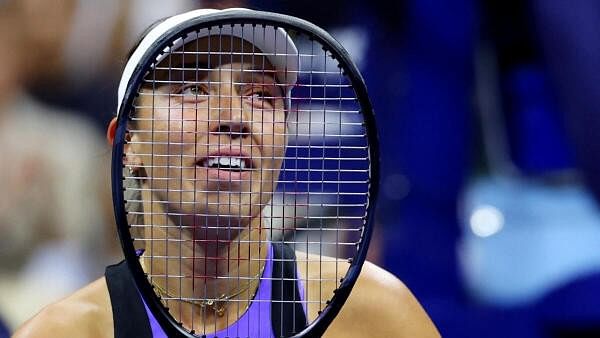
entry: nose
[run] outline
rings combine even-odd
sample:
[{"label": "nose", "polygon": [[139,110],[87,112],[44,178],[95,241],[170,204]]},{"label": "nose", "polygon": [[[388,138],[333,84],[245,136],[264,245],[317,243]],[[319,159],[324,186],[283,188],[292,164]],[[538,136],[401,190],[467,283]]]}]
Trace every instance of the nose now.
[{"label": "nose", "polygon": [[210,133],[223,136],[228,136],[232,139],[237,139],[249,137],[251,133],[250,122],[251,124],[250,118],[242,107],[241,97],[233,90],[222,88],[220,95],[220,99],[215,100],[211,115],[211,119],[215,121],[210,129]]},{"label": "nose", "polygon": [[242,122],[224,121],[219,121],[217,125],[213,129],[212,133],[219,135],[225,135],[230,137],[231,139],[235,140],[235,139],[248,137],[250,134],[250,130],[246,123]]}]

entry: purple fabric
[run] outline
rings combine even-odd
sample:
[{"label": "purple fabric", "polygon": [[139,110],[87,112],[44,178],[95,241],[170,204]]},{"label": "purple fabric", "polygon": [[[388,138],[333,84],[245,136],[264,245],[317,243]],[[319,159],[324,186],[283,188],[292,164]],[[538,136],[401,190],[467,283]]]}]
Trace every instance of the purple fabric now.
[{"label": "purple fabric", "polygon": [[150,311],[148,307],[143,298],[142,299],[147,315],[149,319],[150,327],[151,327],[152,335],[155,338],[167,338],[167,336],[160,326],[160,325]]},{"label": "purple fabric", "polygon": [[[263,273],[263,278],[260,282],[259,287],[254,299],[259,301],[253,301],[245,313],[234,323],[228,327],[220,331],[214,333],[206,332],[197,332],[197,335],[201,336],[205,334],[206,338],[246,337],[274,337],[271,321],[271,299],[272,295],[271,280],[273,264],[273,248],[270,244],[266,259],[266,264]],[[154,338],[167,338],[167,336],[144,302],[145,309],[150,322],[152,333]],[[301,301],[304,301],[304,284],[298,279],[298,285]],[[306,314],[306,303],[302,302],[305,312]],[[264,278],[266,276],[270,278]]]}]

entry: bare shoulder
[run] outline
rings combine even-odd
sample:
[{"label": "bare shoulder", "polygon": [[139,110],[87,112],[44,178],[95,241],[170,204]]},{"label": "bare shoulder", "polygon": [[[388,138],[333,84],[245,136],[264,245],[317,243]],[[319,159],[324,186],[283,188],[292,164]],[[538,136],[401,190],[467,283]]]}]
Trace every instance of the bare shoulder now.
[{"label": "bare shoulder", "polygon": [[348,299],[328,331],[326,337],[350,336],[397,337],[440,337],[439,333],[430,319],[409,289],[395,276],[383,269],[369,262],[365,262],[360,275]]},{"label": "bare shoulder", "polygon": [[[406,285],[393,275],[385,270],[369,262],[365,262],[358,279],[346,302],[326,332],[325,337],[335,338],[340,337],[393,337],[398,338],[407,337],[434,338],[440,335],[431,320]],[[327,301],[337,286],[337,282],[346,272],[350,265],[348,261],[296,251],[299,276],[306,280],[305,289],[307,298],[312,300],[321,299],[321,304]],[[310,302],[307,307],[309,321],[315,320],[320,309],[319,302]]]},{"label": "bare shoulder", "polygon": [[69,296],[44,308],[35,316],[22,325],[15,333],[13,338],[36,337],[113,337],[113,326],[111,305],[105,278],[100,278]]}]

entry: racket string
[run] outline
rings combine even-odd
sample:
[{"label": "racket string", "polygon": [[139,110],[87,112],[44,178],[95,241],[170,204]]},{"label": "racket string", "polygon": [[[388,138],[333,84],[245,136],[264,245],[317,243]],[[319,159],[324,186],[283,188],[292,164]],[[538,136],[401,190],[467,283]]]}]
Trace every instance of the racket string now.
[{"label": "racket string", "polygon": [[[196,34],[196,47],[183,45],[179,51],[171,51],[143,80],[133,107],[128,132],[139,136],[126,142],[131,152],[125,151],[125,158],[143,158],[144,175],[123,175],[128,190],[139,197],[124,199],[130,205],[129,216],[143,221],[129,222],[137,244],[149,248],[144,255],[149,262],[144,269],[153,285],[164,280],[165,288],[156,292],[175,315],[182,316],[181,302],[193,302],[204,310],[190,313],[192,325],[188,329],[204,333],[216,332],[222,325],[212,320],[205,308],[220,304],[211,310],[229,323],[235,322],[254,303],[300,303],[309,314],[308,321],[314,320],[313,310],[322,311],[333,295],[328,290],[338,288],[347,268],[346,262],[356,254],[367,214],[369,193],[368,188],[371,179],[368,137],[359,102],[348,79],[327,50],[316,53],[323,46],[299,34],[296,46],[303,46],[298,53],[278,52],[274,54],[257,51],[234,51],[233,38],[224,43],[223,35],[209,40],[208,50],[201,51]],[[194,272],[200,268],[206,271],[210,266],[221,274],[216,279],[232,281],[238,288],[248,281],[294,282],[302,287],[300,297],[279,301],[254,299],[257,289],[247,293],[249,287],[231,296],[198,298],[169,293],[170,289],[184,290],[189,281],[194,295],[199,287],[204,295],[216,293],[204,279],[210,276]],[[244,265],[248,273],[253,269],[251,262],[266,262],[255,256],[267,250],[269,243],[286,243],[298,254],[291,262],[299,265],[296,278],[274,277],[242,273],[238,266]],[[293,86],[293,95],[261,95],[260,100],[286,101],[276,109],[255,101],[255,97],[239,95],[235,88],[258,84],[258,87],[273,86],[283,89]],[[241,156],[237,148],[248,149],[248,157],[257,167],[231,170],[232,159],[225,166],[205,167],[192,163],[199,158],[214,159]],[[285,71],[276,84],[260,82],[279,73],[264,64],[270,57],[295,57],[301,69]],[[165,92],[165,88],[173,86],[178,88],[196,85],[217,88],[206,95]],[[220,256],[211,256],[209,247],[225,248],[237,245],[250,259],[231,256],[231,250]],[[216,125],[246,124],[251,132],[245,135],[219,130]],[[257,69],[246,69],[232,63],[218,67],[224,59],[252,63]],[[236,235],[251,228],[261,235],[255,239],[240,239]],[[225,224],[211,225],[206,218],[223,218]],[[154,271],[155,267],[164,265],[164,271],[171,271],[170,260],[178,273]],[[323,275],[325,265],[334,266],[332,276]],[[133,161],[124,163],[125,168],[138,168],[141,164]],[[224,311],[227,303],[237,308],[233,311]],[[211,148],[217,148],[223,154],[209,154]],[[192,265],[192,273],[184,272],[189,261]],[[276,119],[275,114],[286,114],[285,119]],[[177,238],[164,236],[179,231]],[[186,243],[191,243],[192,251],[186,252]],[[292,306],[293,318],[298,314]],[[243,294],[248,297],[232,299]]]}]

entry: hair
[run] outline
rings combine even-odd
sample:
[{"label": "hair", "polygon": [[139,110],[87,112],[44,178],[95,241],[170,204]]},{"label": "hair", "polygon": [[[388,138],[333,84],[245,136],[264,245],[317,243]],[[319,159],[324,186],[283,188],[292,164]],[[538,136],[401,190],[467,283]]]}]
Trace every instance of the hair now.
[{"label": "hair", "polygon": [[[124,194],[125,201],[136,201],[134,202],[126,203],[125,207],[127,214],[129,224],[141,225],[144,224],[143,213],[143,207],[141,189],[141,177],[137,171],[132,172],[127,168],[123,168],[123,177],[137,176],[133,178],[125,178],[123,185],[125,189]],[[124,64],[125,66],[133,54],[150,31],[169,18],[170,17],[164,17],[154,22],[141,33],[132,47],[128,52]],[[284,111],[287,119],[288,111],[291,105],[289,97],[283,100],[284,104]],[[136,230],[132,229],[132,233],[135,237],[137,231],[143,231],[143,227],[136,228]],[[138,248],[142,248],[141,243],[137,243]],[[130,116],[135,112],[133,111],[129,112]],[[129,123],[136,123],[133,121],[129,121]],[[284,95],[288,95],[287,94],[284,90]]]},{"label": "hair", "polygon": [[[141,183],[139,178],[125,178],[123,184],[125,189],[124,192],[124,197],[126,201],[137,201],[132,203],[126,203],[125,206],[129,224],[134,224],[139,225],[143,224],[143,215],[142,213],[143,209],[141,191]],[[126,58],[123,63],[123,69],[143,40],[147,35],[151,31],[160,24],[170,17],[163,17],[154,22],[142,31],[126,55]],[[128,168],[123,168],[123,177],[131,176],[135,176],[135,173],[130,172]],[[136,232],[132,231],[135,236]]]}]

